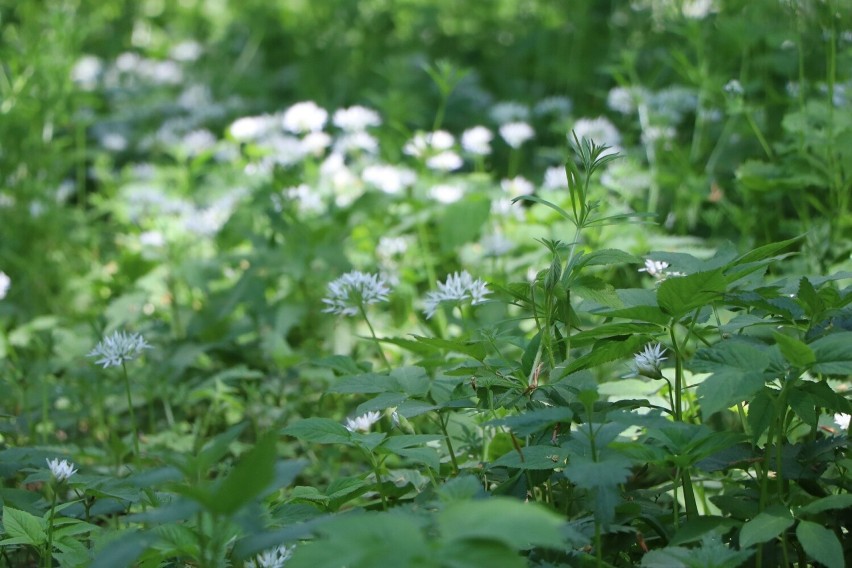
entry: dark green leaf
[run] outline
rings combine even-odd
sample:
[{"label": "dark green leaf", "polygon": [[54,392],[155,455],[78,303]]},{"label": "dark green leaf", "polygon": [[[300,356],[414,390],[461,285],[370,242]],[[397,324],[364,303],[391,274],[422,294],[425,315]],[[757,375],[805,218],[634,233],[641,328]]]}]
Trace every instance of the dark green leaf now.
[{"label": "dark green leaf", "polygon": [[852,342],[852,331],[843,331],[820,338],[810,344],[816,359],[811,368],[813,372],[836,375],[852,375],[852,350],[850,346]]},{"label": "dark green leaf", "polygon": [[563,545],[560,529],[564,521],[559,515],[534,503],[527,503],[507,497],[493,497],[489,499],[450,503],[437,514],[438,526],[445,541],[476,539],[492,540],[502,542],[516,550],[525,550],[535,546],[542,546],[559,548]]},{"label": "dark green leaf", "polygon": [[770,507],[742,526],[739,539],[741,548],[746,548],[756,544],[760,544],[775,538],[788,528],[793,525],[794,519],[788,510],[780,505],[775,507]]},{"label": "dark green leaf", "polygon": [[342,425],[335,421],[325,418],[314,417],[301,420],[285,428],[280,433],[296,437],[303,441],[329,444],[340,443],[348,444],[350,441],[350,432]]},{"label": "dark green leaf", "polygon": [[713,373],[698,386],[697,393],[702,411],[705,417],[749,398],[762,388],[765,382],[764,371],[769,365],[770,359],[768,355],[756,347],[744,341],[734,340],[724,340],[708,349],[703,349],[696,353],[691,366],[693,371]]},{"label": "dark green leaf", "polygon": [[834,532],[818,524],[808,521],[801,521],[796,530],[796,536],[807,554],[828,568],[844,568],[845,564],[842,546]]},{"label": "dark green leaf", "polygon": [[668,277],[659,286],[657,290],[657,300],[661,309],[671,315],[674,319],[678,320],[695,309],[712,303],[725,291],[727,283],[720,268],[709,272],[700,272],[681,277]]},{"label": "dark green leaf", "polygon": [[521,455],[514,449],[499,458],[490,464],[489,468],[505,467],[526,470],[550,470],[564,467],[565,461],[569,457],[570,453],[567,449],[563,448],[545,445],[521,447]]},{"label": "dark green leaf", "polygon": [[276,436],[271,434],[262,438],[249,452],[242,456],[234,468],[220,484],[214,489],[210,507],[214,512],[229,515],[246,505],[263,492],[275,478],[276,448]]}]

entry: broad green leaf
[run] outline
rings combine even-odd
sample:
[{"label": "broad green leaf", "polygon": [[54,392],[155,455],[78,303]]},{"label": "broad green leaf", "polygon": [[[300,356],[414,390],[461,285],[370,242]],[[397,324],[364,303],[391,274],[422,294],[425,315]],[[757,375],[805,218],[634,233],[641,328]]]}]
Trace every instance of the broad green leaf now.
[{"label": "broad green leaf", "polygon": [[507,497],[493,497],[488,499],[449,503],[437,516],[438,526],[444,541],[454,541],[472,539],[478,539],[499,541],[516,550],[524,550],[537,546],[561,548],[563,543],[560,531],[564,521],[559,515],[534,503],[527,503]]},{"label": "broad green leaf", "polygon": [[284,428],[280,433],[296,437],[303,441],[310,442],[332,444],[339,443],[346,444],[350,444],[350,433],[344,426],[333,420],[325,418],[311,417],[300,421]]},{"label": "broad green leaf", "polygon": [[743,525],[740,532],[739,540],[741,548],[746,548],[756,544],[760,544],[766,542],[775,538],[792,525],[795,521],[789,510],[779,506],[777,507],[771,507],[757,515],[757,516]]},{"label": "broad green leaf", "polygon": [[618,323],[599,325],[587,330],[571,335],[572,346],[584,343],[591,339],[597,339],[615,336],[635,334],[637,333],[646,334],[654,334],[660,332],[662,327],[656,324],[638,322],[634,323],[628,322]]},{"label": "broad green leaf", "polygon": [[669,541],[669,546],[677,546],[696,541],[709,533],[713,533],[720,529],[727,529],[738,524],[736,520],[720,516],[700,516],[682,524],[675,534]]},{"label": "broad green leaf", "polygon": [[396,382],[388,376],[371,373],[365,373],[358,375],[343,377],[332,383],[328,390],[331,392],[342,393],[379,393],[396,390]]},{"label": "broad green leaf", "polygon": [[806,306],[808,315],[812,317],[817,314],[821,313],[825,307],[824,303],[815,289],[813,285],[806,277],[802,277],[799,283],[799,289],[797,295],[798,299]]},{"label": "broad green leaf", "polygon": [[816,523],[808,521],[801,521],[796,530],[796,536],[807,554],[828,568],[844,568],[845,564],[842,546],[834,532]]},{"label": "broad green leaf", "polygon": [[735,259],[731,264],[735,266],[758,261],[768,258],[787,247],[801,240],[804,237],[801,236],[779,242],[768,244],[757,248]]},{"label": "broad green leaf", "polygon": [[572,456],[564,472],[565,477],[580,487],[587,488],[614,487],[626,481],[630,475],[631,462],[627,459],[616,455],[610,455],[599,461],[593,461],[589,458],[584,456]]},{"label": "broad green leaf", "polygon": [[570,453],[567,449],[563,448],[545,445],[521,447],[521,453],[514,449],[505,454],[490,464],[489,468],[505,467],[526,470],[550,470],[564,467],[565,461],[569,457]]},{"label": "broad green leaf", "polygon": [[639,257],[617,249],[601,249],[582,255],[575,263],[575,267],[578,268],[585,266],[623,264],[641,264],[642,260]]},{"label": "broad green leaf", "polygon": [[430,385],[430,381],[424,368],[415,366],[406,366],[393,369],[390,373],[390,377],[396,380],[399,390],[411,396],[422,396],[428,392]]},{"label": "broad green leaf", "polygon": [[797,339],[777,332],[773,332],[773,336],[781,351],[785,358],[792,366],[802,368],[806,367],[815,362],[815,355],[811,348],[806,344]]},{"label": "broad green leaf", "polygon": [[585,275],[573,279],[570,285],[570,289],[572,293],[584,299],[592,301],[605,306],[609,306],[615,308],[621,307],[622,303],[617,294],[615,289],[612,285],[601,279],[593,276]]},{"label": "broad green leaf", "polygon": [[415,448],[402,448],[394,450],[394,453],[413,462],[425,465],[437,473],[440,469],[440,458],[437,451],[433,448],[429,447],[419,447]]},{"label": "broad green leaf", "polygon": [[570,374],[580,370],[597,366],[615,360],[633,356],[648,341],[647,337],[640,335],[633,335],[623,340],[603,341],[595,345],[590,352],[576,359],[564,367],[564,374]]},{"label": "broad green leaf", "polygon": [[489,421],[485,425],[496,426],[506,426],[519,436],[527,436],[559,422],[570,422],[573,417],[573,413],[571,409],[567,407],[550,407],[526,411],[516,416],[510,416]]},{"label": "broad green leaf", "polygon": [[748,407],[747,421],[751,432],[751,439],[752,443],[756,443],[767,429],[772,421],[775,417],[775,406],[774,401],[770,395],[766,390],[763,390],[750,400]]},{"label": "broad green leaf", "polygon": [[440,247],[443,252],[451,252],[456,250],[462,245],[475,239],[479,236],[483,225],[489,217],[491,202],[484,196],[472,195],[465,199],[446,206],[438,223],[438,233]]},{"label": "broad green leaf", "polygon": [[270,434],[261,439],[254,448],[240,458],[238,462],[223,481],[214,489],[210,507],[214,512],[229,515],[246,505],[263,492],[266,488],[275,479],[275,465],[277,457],[276,444],[276,436]]},{"label": "broad green leaf", "polygon": [[418,345],[428,346],[431,351],[455,352],[469,356],[474,359],[481,361],[485,358],[487,351],[485,344],[481,342],[441,339],[443,338],[431,338],[414,335],[415,340]]},{"label": "broad green leaf", "polygon": [[681,277],[668,277],[659,286],[657,290],[657,300],[661,309],[671,315],[674,319],[678,320],[693,310],[710,304],[715,300],[725,291],[727,283],[720,268],[712,271],[696,273]]},{"label": "broad green leaf", "polygon": [[722,341],[710,348],[698,351],[691,363],[692,371],[713,373],[698,386],[697,393],[704,418],[749,398],[762,388],[765,382],[764,371],[769,365],[770,359],[768,355],[756,347],[746,342],[732,339]]},{"label": "broad green leaf", "polygon": [[17,539],[19,543],[40,546],[47,542],[47,535],[46,533],[47,525],[46,521],[27,512],[5,506],[4,505],[2,519],[4,528],[7,535],[12,538]]},{"label": "broad green leaf", "polygon": [[96,553],[94,558],[89,568],[122,568],[134,566],[137,559],[156,539],[153,534],[131,530],[116,535],[115,533],[108,535],[113,539]]},{"label": "broad green leaf", "polygon": [[825,336],[811,343],[810,347],[814,353],[816,361],[811,368],[812,372],[837,375],[852,375],[852,350],[850,346],[852,342],[852,332],[844,331]]},{"label": "broad green leaf", "polygon": [[501,542],[477,539],[469,541],[455,540],[438,549],[437,558],[439,565],[443,568],[524,568],[529,565],[526,559],[522,558],[516,551]]},{"label": "broad green leaf", "polygon": [[818,499],[798,509],[797,515],[816,514],[829,510],[840,509],[852,509],[852,494],[847,493],[837,494]]}]

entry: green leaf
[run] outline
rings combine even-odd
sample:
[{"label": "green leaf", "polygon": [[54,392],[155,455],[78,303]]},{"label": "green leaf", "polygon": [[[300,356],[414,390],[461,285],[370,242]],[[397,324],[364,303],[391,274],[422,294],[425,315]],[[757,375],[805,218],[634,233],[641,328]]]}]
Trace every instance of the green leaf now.
[{"label": "green leaf", "polygon": [[3,524],[6,534],[21,544],[26,544],[34,546],[40,546],[47,542],[47,523],[44,519],[35,516],[27,512],[4,506],[2,517]]},{"label": "green leaf", "polygon": [[598,461],[593,461],[587,456],[572,456],[564,472],[565,477],[581,488],[590,488],[614,487],[626,481],[630,475],[631,462],[627,459],[617,455],[609,455]]},{"label": "green leaf", "polygon": [[233,469],[212,493],[209,508],[214,512],[229,515],[251,502],[256,496],[260,495],[275,478],[276,448],[276,436],[270,433],[260,440],[255,447],[242,457]]},{"label": "green leaf", "polygon": [[451,340],[439,338],[421,337],[423,336],[413,335],[417,344],[428,347],[430,351],[440,350],[446,352],[454,352],[466,355],[481,362],[485,358],[487,351],[485,344],[481,342],[456,340]]},{"label": "green leaf", "polygon": [[583,369],[594,367],[608,362],[627,357],[632,357],[648,340],[645,336],[639,335],[633,335],[623,340],[602,341],[594,346],[590,352],[574,360],[564,368],[563,374],[567,375]]},{"label": "green leaf", "polygon": [[814,362],[816,358],[814,353],[810,347],[797,339],[777,332],[772,333],[781,351],[785,358],[792,366],[802,368],[806,367]]},{"label": "green leaf", "polygon": [[795,520],[788,510],[782,506],[768,508],[746,523],[741,528],[739,540],[741,548],[746,548],[756,544],[764,543],[775,538],[788,528],[794,524]]},{"label": "green leaf", "polygon": [[800,236],[794,238],[779,242],[768,244],[757,248],[735,259],[731,264],[735,266],[746,264],[762,260],[770,257],[787,247],[801,240],[804,237]]},{"label": "green leaf", "polygon": [[828,568],[844,568],[845,565],[842,546],[835,533],[814,522],[806,521],[801,521],[796,530],[796,536],[807,554]]},{"label": "green leaf", "polygon": [[682,524],[668,544],[671,546],[677,546],[696,541],[709,533],[713,533],[720,529],[727,529],[738,524],[736,520],[720,516],[700,516]]},{"label": "green leaf", "polygon": [[798,509],[797,514],[799,516],[809,514],[817,514],[827,510],[842,509],[852,509],[852,494],[847,493],[837,494],[818,499]]},{"label": "green leaf", "polygon": [[387,376],[370,373],[365,373],[352,376],[343,377],[333,383],[329,388],[329,392],[344,393],[350,394],[355,393],[380,393],[390,391],[394,391],[396,385],[394,380]]},{"label": "green leaf", "polygon": [[478,540],[466,540],[452,541],[438,550],[438,563],[443,568],[525,568],[529,563],[514,550],[502,542]]},{"label": "green leaf", "polygon": [[135,560],[157,539],[154,535],[134,530],[130,530],[117,535],[111,533],[110,537],[116,537],[103,547],[95,556],[89,568],[121,568],[134,566]]},{"label": "green leaf", "polygon": [[334,444],[338,443],[345,444],[350,444],[350,433],[344,426],[333,420],[325,418],[313,417],[302,420],[284,428],[280,433],[296,437],[303,441],[310,442],[330,444]]},{"label": "green leaf", "polygon": [[437,513],[438,525],[444,541],[451,541],[478,539],[499,541],[516,550],[525,550],[535,546],[561,548],[563,543],[560,531],[563,521],[561,517],[553,512],[534,503],[527,503],[507,497],[493,497],[489,499],[449,503],[443,511]]},{"label": "green leaf", "polygon": [[571,292],[584,299],[592,301],[599,304],[616,308],[622,305],[621,301],[618,296],[615,289],[612,285],[601,279],[593,276],[583,275],[572,280],[570,287]]},{"label": "green leaf", "polygon": [[506,426],[519,436],[526,436],[537,432],[559,422],[570,422],[573,417],[573,411],[567,407],[550,407],[548,408],[541,408],[524,412],[516,416],[510,416],[489,421],[485,425],[494,426]]},{"label": "green leaf", "polygon": [[639,257],[617,249],[602,249],[590,252],[579,257],[575,264],[575,269],[587,266],[603,265],[624,264],[641,264],[642,260]]},{"label": "green leaf", "polygon": [[428,392],[430,385],[430,381],[424,368],[417,366],[404,366],[393,369],[389,374],[396,382],[399,390],[411,396],[422,396]]},{"label": "green leaf", "polygon": [[852,342],[852,332],[845,331],[834,333],[811,342],[810,347],[815,355],[816,363],[810,368],[813,372],[836,375],[852,375],[852,350],[850,346]]},{"label": "green leaf", "polygon": [[657,290],[657,301],[662,310],[678,320],[693,310],[710,304],[715,300],[725,291],[727,283],[720,268],[709,272],[700,272],[681,277],[669,277],[660,284]]},{"label": "green leaf", "polygon": [[702,411],[706,418],[717,412],[749,398],[762,388],[765,382],[764,373],[770,362],[769,356],[756,347],[744,341],[732,339],[722,341],[708,349],[703,349],[697,352],[691,363],[692,371],[713,373],[698,386],[697,393]]},{"label": "green leaf", "polygon": [[563,448],[545,445],[521,447],[521,454],[513,449],[496,460],[489,465],[489,469],[500,467],[505,467],[526,470],[550,470],[563,467],[570,454],[569,450]]},{"label": "green leaf", "polygon": [[813,285],[806,277],[802,277],[799,283],[799,288],[797,296],[801,303],[807,308],[806,313],[812,317],[822,312],[825,307],[824,303],[815,289]]}]

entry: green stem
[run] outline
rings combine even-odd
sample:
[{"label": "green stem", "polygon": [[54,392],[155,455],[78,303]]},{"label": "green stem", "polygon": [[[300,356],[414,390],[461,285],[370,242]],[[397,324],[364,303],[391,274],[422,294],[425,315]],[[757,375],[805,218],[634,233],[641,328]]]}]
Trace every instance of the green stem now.
[{"label": "green stem", "polygon": [[376,459],[374,455],[371,451],[365,450],[368,454],[371,464],[376,480],[376,487],[381,499],[382,505],[383,510],[388,510],[388,502],[383,489],[379,466]]},{"label": "green stem", "polygon": [[54,531],[54,526],[55,510],[58,497],[58,490],[62,482],[58,482],[52,486],[52,493],[51,504],[48,524],[47,529],[47,539],[46,548],[42,557],[42,563],[45,568],[49,568],[53,565],[52,558],[52,554]]},{"label": "green stem", "polygon": [[132,399],[129,378],[126,368],[126,364],[122,360],[122,366],[125,386],[127,401],[131,424],[135,455],[136,459],[140,459],[139,437],[135,418],[135,414]]},{"label": "green stem", "polygon": [[438,422],[444,436],[453,467],[454,473],[457,476],[459,472],[459,468],[457,460],[451,440],[445,423],[442,415],[439,412],[438,417]]},{"label": "green stem", "polygon": [[374,329],[367,316],[363,303],[359,303],[359,309],[369,329],[374,342],[379,353],[389,373],[392,369],[391,365],[382,348]]}]

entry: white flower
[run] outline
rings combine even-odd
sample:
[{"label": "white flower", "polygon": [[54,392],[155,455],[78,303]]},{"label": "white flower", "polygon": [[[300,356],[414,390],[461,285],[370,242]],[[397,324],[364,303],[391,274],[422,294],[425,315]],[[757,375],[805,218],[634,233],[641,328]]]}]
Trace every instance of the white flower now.
[{"label": "white flower", "polygon": [[91,55],[85,55],[76,61],[71,71],[71,80],[85,90],[92,90],[97,86],[97,82],[103,70],[103,64],[99,57]]},{"label": "white flower", "polygon": [[490,293],[485,282],[480,279],[474,280],[466,270],[460,273],[456,272],[447,277],[446,281],[437,283],[438,290],[428,293],[424,302],[426,318],[430,319],[436,312],[439,305],[443,302],[460,302],[469,299],[472,305],[483,303],[486,295]]},{"label": "white flower", "polygon": [[476,126],[464,131],[461,138],[461,144],[463,149],[470,154],[479,155],[487,155],[491,153],[491,148],[490,143],[493,138],[492,132],[487,128],[483,126]]},{"label": "white flower", "polygon": [[334,144],[334,151],[338,153],[349,153],[357,151],[361,151],[373,154],[377,153],[379,148],[379,144],[376,138],[364,131],[345,133],[336,140]]},{"label": "white flower", "polygon": [[429,193],[432,198],[441,203],[446,204],[450,204],[459,201],[463,195],[463,188],[457,185],[449,184],[440,184],[431,187]]},{"label": "white flower", "polygon": [[419,132],[403,146],[403,152],[407,155],[417,158],[422,158],[429,155],[439,153],[451,149],[455,142],[454,136],[448,132],[441,130],[428,133]]},{"label": "white flower", "polygon": [[307,213],[321,213],[325,211],[325,206],[321,196],[318,191],[305,184],[301,184],[297,186],[285,189],[283,193],[289,198],[297,201],[300,212]]},{"label": "white flower", "polygon": [[501,188],[512,198],[524,195],[531,195],[534,191],[534,185],[528,180],[521,176],[517,176],[511,179],[505,179],[501,180]]},{"label": "white flower", "polygon": [[238,141],[251,141],[256,140],[265,136],[273,129],[276,121],[274,117],[269,115],[253,116],[239,118],[227,128],[233,138]]},{"label": "white flower", "polygon": [[416,174],[412,171],[405,168],[379,164],[369,166],[364,169],[361,175],[362,179],[367,183],[372,185],[384,192],[390,194],[396,194],[415,183],[416,179]]},{"label": "white flower", "polygon": [[637,371],[640,375],[647,376],[651,378],[662,378],[660,367],[663,361],[667,359],[664,355],[667,350],[659,343],[652,345],[650,344],[646,345],[644,350],[634,356],[634,361]]},{"label": "white flower", "polygon": [[635,112],[637,107],[637,103],[642,95],[642,90],[634,87],[615,87],[609,91],[607,98],[607,106],[611,109],[625,115],[629,115]]},{"label": "white flower", "polygon": [[383,259],[390,259],[395,256],[402,255],[409,249],[409,240],[405,237],[401,236],[395,237],[382,236],[376,248],[376,255]]},{"label": "white flower", "polygon": [[705,18],[712,12],[718,11],[718,8],[715,4],[715,0],[686,0],[681,7],[682,15],[687,18],[700,20]]},{"label": "white flower", "polygon": [[203,49],[200,43],[193,40],[187,40],[177,44],[171,48],[169,54],[172,59],[182,62],[191,62],[197,60],[202,55]]},{"label": "white flower", "polygon": [[664,261],[655,261],[651,259],[645,259],[645,267],[639,269],[639,272],[647,272],[648,274],[657,278],[662,278],[665,274],[665,270],[670,265]]},{"label": "white flower", "polygon": [[848,430],[850,423],[850,414],[842,413],[838,413],[833,416],[834,422],[843,430]]},{"label": "white flower", "polygon": [[609,155],[617,152],[621,141],[620,134],[614,125],[607,119],[603,117],[599,117],[594,119],[580,119],[575,122],[573,130],[579,140],[586,139],[600,145],[605,145],[611,147],[602,155]]},{"label": "white flower", "polygon": [[352,419],[347,418],[345,426],[350,432],[360,431],[368,433],[372,425],[379,421],[381,416],[379,412],[375,411],[371,411]]},{"label": "white flower", "polygon": [[307,133],[301,141],[301,150],[307,155],[321,156],[330,145],[332,140],[330,135],[321,131]]},{"label": "white flower", "polygon": [[351,271],[328,284],[328,296],[321,301],[329,305],[322,311],[342,315],[357,315],[363,306],[380,302],[387,301],[390,290],[384,278],[377,274],[369,274],[358,271]]},{"label": "white flower", "polygon": [[129,361],[134,359],[140,355],[144,349],[150,349],[151,347],[140,334],[136,333],[130,334],[123,332],[117,331],[97,344],[97,345],[86,357],[102,357],[95,363],[103,366],[105,368],[122,365],[125,361]]},{"label": "white flower", "polygon": [[555,166],[546,168],[543,181],[543,187],[547,189],[563,189],[568,188],[568,180],[566,171],[564,166]]},{"label": "white flower", "polygon": [[374,110],[358,105],[352,107],[339,109],[334,113],[332,120],[333,124],[344,131],[351,132],[358,132],[363,131],[368,127],[375,127],[381,125],[381,119],[378,113]]},{"label": "white flower", "polygon": [[282,124],[284,129],[289,132],[296,133],[316,132],[322,130],[328,118],[328,113],[311,100],[294,104],[286,110],[282,118]]},{"label": "white flower", "polygon": [[6,296],[11,285],[11,278],[4,272],[0,271],[0,301]]},{"label": "white flower", "polygon": [[451,171],[456,170],[462,167],[463,161],[461,157],[453,151],[444,151],[430,157],[426,160],[426,164],[430,169],[440,171]]},{"label": "white flower", "polygon": [[244,563],[244,568],[283,568],[286,563],[291,557],[295,547],[288,547],[282,545],[262,552]]},{"label": "white flower", "polygon": [[511,122],[505,124],[500,127],[499,132],[501,136],[511,148],[516,149],[534,136],[534,130],[527,122]]},{"label": "white flower", "polygon": [[139,242],[141,246],[155,248],[162,247],[165,243],[165,238],[161,231],[146,231],[139,234]]},{"label": "white flower", "polygon": [[735,97],[739,97],[744,94],[744,90],[740,81],[736,79],[732,79],[723,88],[724,92],[730,96]]},{"label": "white flower", "polygon": [[489,113],[492,120],[499,124],[504,124],[515,121],[525,121],[529,119],[529,111],[528,107],[520,103],[512,101],[496,103],[491,109]]},{"label": "white flower", "polygon": [[64,459],[60,462],[58,458],[53,459],[55,460],[46,459],[47,463],[52,475],[57,481],[62,482],[71,478],[78,470],[74,468],[74,464]]}]

